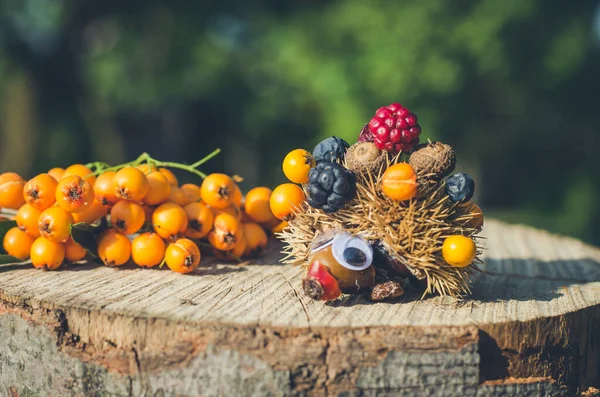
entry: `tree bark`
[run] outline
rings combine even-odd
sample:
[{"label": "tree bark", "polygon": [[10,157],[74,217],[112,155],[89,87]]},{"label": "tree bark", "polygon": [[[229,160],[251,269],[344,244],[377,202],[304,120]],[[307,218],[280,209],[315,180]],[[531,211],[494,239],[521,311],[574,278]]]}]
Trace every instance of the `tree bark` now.
[{"label": "tree bark", "polygon": [[524,227],[488,221],[484,230],[487,238],[484,273],[473,285],[473,295],[463,300],[435,297],[419,301],[420,291],[409,290],[395,302],[371,303],[364,297],[345,296],[331,303],[313,301],[303,295],[299,285],[304,269],[276,264],[279,256],[275,251],[254,263],[235,265],[207,261],[192,275],[181,275],[165,270],[149,270],[130,267],[115,269],[92,264],[72,265],[55,272],[38,271],[27,265],[0,265],[0,380],[0,394],[12,396],[238,396],[323,396],[327,395],[360,396],[534,396],[593,395],[600,382],[600,332],[600,250],[580,242]]}]

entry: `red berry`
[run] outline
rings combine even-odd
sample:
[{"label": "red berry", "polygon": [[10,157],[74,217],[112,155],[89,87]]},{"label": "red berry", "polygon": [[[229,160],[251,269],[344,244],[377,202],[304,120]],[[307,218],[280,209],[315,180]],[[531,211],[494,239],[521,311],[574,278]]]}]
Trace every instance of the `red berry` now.
[{"label": "red berry", "polygon": [[383,141],[388,141],[389,139],[389,128],[385,126],[381,126],[383,127],[379,127],[374,134],[375,138],[376,138]]},{"label": "red berry", "polygon": [[381,107],[383,108],[379,108],[376,113],[376,117],[378,117],[384,119],[388,117],[392,116],[393,111],[385,107]]},{"label": "red berry", "polygon": [[417,116],[413,114],[411,114],[406,117],[405,118],[406,122],[411,126],[413,126],[417,125]]},{"label": "red berry", "polygon": [[386,107],[394,113],[396,113],[401,109],[403,109],[403,107],[401,104],[397,103],[393,103]]},{"label": "red berry", "polygon": [[385,107],[382,107],[377,110],[375,115],[361,131],[358,140],[360,142],[374,142],[378,149],[382,150],[386,150],[394,154],[401,151],[408,152],[419,143],[419,136],[421,132],[421,128],[416,115],[398,103],[393,103]]},{"label": "red berry", "polygon": [[382,124],[380,120],[376,118],[374,118],[369,122],[368,127],[371,132],[375,132]]},{"label": "red berry", "polygon": [[401,109],[400,109],[396,112],[398,117],[400,118],[404,118],[410,114],[412,113],[408,110],[409,109],[403,108]]}]

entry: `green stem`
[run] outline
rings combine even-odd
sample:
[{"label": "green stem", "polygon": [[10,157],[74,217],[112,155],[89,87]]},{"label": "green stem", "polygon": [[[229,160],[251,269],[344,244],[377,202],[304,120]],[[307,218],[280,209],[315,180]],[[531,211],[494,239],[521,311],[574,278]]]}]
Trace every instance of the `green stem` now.
[{"label": "green stem", "polygon": [[204,173],[191,167],[192,166],[177,163],[169,162],[164,162],[156,161],[154,164],[159,167],[161,167],[176,168],[185,170],[189,172],[197,175],[204,179],[207,176]]},{"label": "green stem", "polygon": [[[191,173],[199,176],[204,179],[206,178],[206,174],[196,169],[196,168],[220,153],[220,149],[217,149],[212,152],[192,165],[188,165],[172,162],[165,162],[154,159],[146,152],[142,153],[136,160],[116,166],[105,168],[99,167],[91,174],[96,176],[103,172],[112,171],[116,171],[128,166],[137,166],[141,164],[145,161],[148,165],[149,169],[153,167],[165,167],[182,169]],[[100,163],[91,163],[90,166],[94,166]]]},{"label": "green stem", "polygon": [[190,166],[190,167],[195,168],[203,164],[207,161],[211,159],[217,155],[222,151],[220,150],[222,149],[218,148],[206,156]]}]

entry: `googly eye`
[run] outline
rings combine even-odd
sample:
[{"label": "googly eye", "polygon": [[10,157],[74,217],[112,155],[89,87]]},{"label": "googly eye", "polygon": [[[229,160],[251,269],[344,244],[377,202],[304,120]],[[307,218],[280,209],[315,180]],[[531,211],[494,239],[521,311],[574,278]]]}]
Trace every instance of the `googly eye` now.
[{"label": "googly eye", "polygon": [[358,248],[354,247],[349,247],[343,250],[343,257],[346,262],[351,265],[356,266],[360,266],[365,264],[367,258],[365,253]]},{"label": "googly eye", "polygon": [[335,237],[339,232],[333,229],[325,232],[320,233],[314,238],[309,247],[309,250],[312,254],[322,250],[332,244]]},{"label": "googly eye", "polygon": [[337,262],[349,270],[361,271],[367,268],[371,265],[373,257],[373,249],[367,241],[360,237],[350,235],[345,233],[337,235],[333,240],[332,249],[333,255]]}]

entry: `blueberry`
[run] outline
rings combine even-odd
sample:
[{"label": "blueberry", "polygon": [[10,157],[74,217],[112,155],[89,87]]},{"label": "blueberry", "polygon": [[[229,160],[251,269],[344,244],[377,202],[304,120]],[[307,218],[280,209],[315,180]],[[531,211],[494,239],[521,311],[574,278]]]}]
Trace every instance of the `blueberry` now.
[{"label": "blueberry", "polygon": [[350,187],[350,183],[345,179],[338,179],[334,182],[333,187],[333,192],[337,194],[344,195],[348,193]]},{"label": "blueberry", "polygon": [[315,202],[321,204],[321,205],[327,202],[328,196],[327,192],[320,186],[317,184],[310,184],[308,188],[308,192],[309,198],[310,198]]},{"label": "blueberry", "polygon": [[327,191],[330,191],[336,179],[332,171],[328,170],[327,171],[323,171],[320,175],[318,179],[318,182],[321,187]]},{"label": "blueberry", "polygon": [[307,199],[308,204],[312,207],[316,209],[320,209],[322,207],[322,203],[320,203],[316,201],[311,197],[309,196]]},{"label": "blueberry", "polygon": [[321,207],[321,209],[326,213],[332,213],[336,212],[339,208],[332,207],[326,204]]},{"label": "blueberry", "polygon": [[349,147],[349,144],[341,138],[333,136],[328,138],[317,144],[313,151],[313,156],[316,162],[324,161],[335,162],[339,160],[343,159],[346,151]]},{"label": "blueberry", "polygon": [[314,167],[309,170],[309,183],[312,184],[318,183],[319,171],[319,169]]},{"label": "blueberry", "polygon": [[351,265],[358,266],[365,264],[367,258],[364,252],[358,248],[354,247],[347,247],[343,252],[343,257],[346,262]]},{"label": "blueberry", "polygon": [[343,196],[335,193],[331,193],[328,197],[327,200],[327,204],[330,206],[338,208],[342,208],[346,201],[346,198]]},{"label": "blueberry", "polygon": [[465,173],[457,173],[449,177],[446,183],[446,192],[450,198],[454,202],[469,201],[473,197],[475,186],[474,181],[471,176]]},{"label": "blueberry", "polygon": [[346,173],[344,168],[340,167],[336,168],[333,171],[336,178],[337,179],[341,178],[345,178],[346,177]]}]

